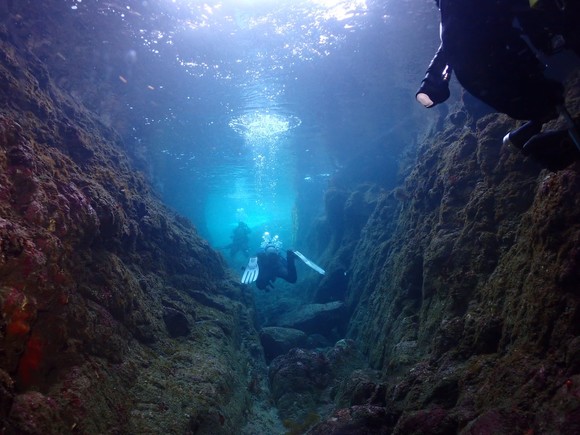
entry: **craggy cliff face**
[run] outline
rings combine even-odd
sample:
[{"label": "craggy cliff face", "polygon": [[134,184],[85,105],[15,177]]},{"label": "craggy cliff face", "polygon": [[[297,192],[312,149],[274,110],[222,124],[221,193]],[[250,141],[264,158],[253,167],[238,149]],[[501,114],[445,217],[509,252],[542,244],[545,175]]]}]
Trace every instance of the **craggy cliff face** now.
[{"label": "craggy cliff face", "polygon": [[[562,170],[553,173],[501,143],[503,135],[516,124],[504,115],[489,114],[476,117],[460,105],[440,122],[441,130],[427,136],[403,185],[392,192],[373,191],[368,185],[328,191],[326,201],[326,217],[318,223],[317,233],[329,272],[315,293],[316,299],[343,293],[349,317],[340,326],[368,359],[369,366],[347,374],[335,389],[337,409],[324,422],[316,424],[310,433],[356,433],[362,427],[374,433],[416,434],[483,433],[488,434],[539,433],[576,433],[580,428],[580,208],[580,162],[574,163]],[[576,72],[568,83],[567,104],[571,114],[580,113],[580,77]],[[336,282],[336,269],[346,276],[346,282]]]},{"label": "craggy cliff face", "polygon": [[[503,136],[514,124],[503,115],[491,114],[473,123],[461,113],[465,128],[453,124],[421,145],[417,163],[397,195],[400,208],[393,214],[391,197],[384,198],[367,222],[355,251],[348,295],[352,317],[348,326],[348,336],[361,344],[371,363],[388,380],[385,406],[397,413],[396,433],[451,433],[462,428],[467,433],[573,433],[579,429],[580,365],[580,224],[580,175],[578,162],[556,173],[541,169],[535,162],[500,144]],[[580,112],[578,74],[571,81],[567,104],[572,113]],[[428,429],[437,423],[439,431]]]},{"label": "craggy cliff face", "polygon": [[[120,150],[118,136],[55,84],[48,70],[29,47],[39,43],[41,36],[28,32],[21,16],[8,15],[5,22],[24,33],[25,37],[0,24],[0,74],[2,107],[0,111],[0,424],[3,433],[233,433],[240,424],[249,394],[248,385],[257,385],[250,350],[260,362],[261,353],[251,321],[251,298],[229,278],[221,258],[197,235],[192,225],[168,212],[150,192],[145,180],[130,169],[127,157]],[[40,17],[31,14],[31,22]]]}]

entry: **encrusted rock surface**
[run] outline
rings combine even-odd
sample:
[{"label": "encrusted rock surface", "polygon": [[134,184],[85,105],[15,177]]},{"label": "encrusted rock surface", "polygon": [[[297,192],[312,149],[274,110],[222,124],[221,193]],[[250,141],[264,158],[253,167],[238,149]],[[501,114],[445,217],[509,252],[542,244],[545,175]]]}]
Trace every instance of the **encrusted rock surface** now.
[{"label": "encrusted rock surface", "polygon": [[[350,389],[358,389],[353,384],[351,373],[356,373],[366,364],[355,343],[351,340],[341,340],[332,347],[325,350],[295,348],[286,353],[275,358],[269,366],[269,375],[272,398],[277,406],[280,416],[288,428],[299,428],[306,429],[315,422],[313,417],[319,419],[327,414],[333,409],[335,402],[339,403],[343,400],[352,400],[345,398],[345,393],[350,393]],[[370,397],[374,395],[370,390],[363,392],[358,390],[358,397],[366,396]],[[379,391],[378,396],[382,395]]]},{"label": "encrusted rock surface", "polygon": [[[580,330],[580,299],[577,288],[580,281],[580,163],[574,163],[564,170],[550,172],[501,144],[501,137],[515,125],[506,116],[494,114],[467,123],[461,131],[453,124],[422,146],[416,167],[406,179],[396,229],[391,226],[393,216],[388,198],[379,205],[363,229],[361,242],[357,245],[347,299],[352,314],[347,335],[360,343],[372,366],[380,370],[388,386],[386,408],[402,413],[392,433],[570,433],[578,427],[580,402],[575,390],[578,364],[574,362]],[[578,76],[569,87],[568,104],[572,113],[580,113]]]},{"label": "encrusted rock surface", "polygon": [[338,301],[321,304],[310,304],[304,305],[295,310],[281,315],[277,320],[277,325],[301,330],[309,334],[316,333],[320,333],[324,335],[330,335],[338,329],[343,329],[345,325],[344,322],[344,303]]},{"label": "encrusted rock surface", "polygon": [[[26,33],[27,24],[40,23],[41,8],[26,21],[14,12],[0,26],[0,96],[3,102],[0,117],[0,432],[10,434],[103,433],[235,433],[245,420],[253,394],[258,394],[262,356],[258,337],[253,325],[251,296],[229,277],[221,257],[199,238],[191,224],[167,210],[151,192],[143,176],[133,171],[123,150],[121,138],[56,84],[35,53],[41,43],[42,28]],[[21,2],[18,7],[35,8],[37,3]]]},{"label": "encrusted rock surface", "polygon": [[[335,230],[334,220],[340,220],[340,228],[351,227],[346,211],[346,199],[352,194],[332,192],[326,204],[327,216],[318,223],[318,244],[329,278],[346,271],[347,282],[344,297],[348,319],[347,337],[355,341],[369,361],[369,368],[352,372],[338,385],[332,400],[334,410],[308,433],[476,434],[481,433],[577,433],[580,427],[580,398],[578,394],[580,317],[580,250],[580,162],[554,172],[543,168],[540,164],[503,145],[502,136],[518,124],[503,115],[482,112],[473,101],[469,107],[458,103],[419,148],[419,154],[403,183],[390,194],[378,194],[375,207],[363,227],[356,218],[351,226],[357,230],[358,240]],[[567,107],[576,118],[580,112],[580,73],[574,73],[567,84]],[[547,128],[562,128],[561,121],[552,122]],[[347,257],[343,256],[346,247],[354,251]]]},{"label": "encrusted rock surface", "polygon": [[264,349],[264,354],[267,362],[278,356],[286,353],[293,348],[299,347],[303,347],[306,345],[307,335],[302,331],[293,328],[275,327],[265,327],[260,330],[260,337],[261,343]]}]

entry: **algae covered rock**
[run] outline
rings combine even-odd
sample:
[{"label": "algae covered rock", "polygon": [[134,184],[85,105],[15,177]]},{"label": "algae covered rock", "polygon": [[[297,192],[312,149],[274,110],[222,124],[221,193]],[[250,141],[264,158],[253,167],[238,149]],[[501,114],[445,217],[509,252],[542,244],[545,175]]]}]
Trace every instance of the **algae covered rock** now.
[{"label": "algae covered rock", "polygon": [[[86,16],[74,14],[60,1],[38,3],[11,2],[0,26],[0,80],[4,83],[0,95],[5,104],[0,117],[0,389],[0,431],[8,433],[195,433],[230,434],[241,426],[248,411],[252,375],[262,363],[257,333],[251,320],[252,301],[230,277],[223,259],[198,234],[193,226],[163,205],[142,174],[135,170],[122,137],[64,88],[80,86],[86,76],[71,77],[69,69],[45,65],[40,60],[66,63],[64,54],[83,51],[74,33],[58,39],[60,28],[72,32]],[[100,100],[108,85],[93,79],[90,87]],[[32,53],[50,47],[41,57]],[[7,32],[6,24],[20,23]],[[95,25],[95,29],[106,32],[107,27]]]},{"label": "algae covered rock", "polygon": [[308,433],[314,435],[341,434],[364,435],[387,435],[392,433],[392,429],[397,416],[392,414],[384,407],[368,405],[358,405],[347,408],[343,408],[336,411],[325,421],[312,428]]},{"label": "algae covered rock", "polygon": [[319,333],[323,335],[331,334],[333,329],[341,328],[344,323],[344,303],[338,301],[321,304],[310,304],[304,305],[296,310],[289,313],[283,314],[277,320],[278,326],[302,330],[307,333]]},{"label": "algae covered rock", "polygon": [[299,347],[303,347],[306,342],[307,335],[302,331],[296,329],[279,327],[263,327],[260,332],[260,337],[267,363],[278,356],[286,353],[293,348]]},{"label": "algae covered rock", "polygon": [[286,354],[279,356],[272,361],[269,368],[269,375],[272,397],[277,405],[281,419],[291,419],[299,421],[320,404],[322,393],[331,382],[331,370],[329,362],[324,353],[319,351],[295,348]]},{"label": "algae covered rock", "polygon": [[163,319],[168,331],[169,335],[173,337],[185,336],[189,334],[190,330],[190,324],[188,319],[184,313],[178,310],[171,308],[165,307],[163,315]]}]

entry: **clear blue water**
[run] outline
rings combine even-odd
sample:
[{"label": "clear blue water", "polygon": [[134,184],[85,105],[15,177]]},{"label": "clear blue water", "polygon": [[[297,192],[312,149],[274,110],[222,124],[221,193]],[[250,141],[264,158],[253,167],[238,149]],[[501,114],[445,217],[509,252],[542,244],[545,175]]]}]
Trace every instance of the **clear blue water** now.
[{"label": "clear blue water", "polygon": [[[279,235],[286,248],[294,245],[297,219],[295,209],[297,198],[303,199],[300,220],[313,220],[322,212],[324,193],[328,186],[378,180],[386,189],[396,184],[400,154],[415,144],[418,127],[428,121],[428,115],[414,102],[414,93],[438,44],[438,17],[433,2],[425,0],[388,1],[356,0],[234,0],[212,1],[160,0],[156,1],[100,2],[98,12],[122,21],[132,45],[125,48],[123,82],[133,83],[141,79],[139,94],[140,104],[128,108],[136,112],[135,138],[144,146],[150,178],[166,203],[189,218],[214,247],[225,248],[238,221],[243,220],[252,228],[252,245],[258,248],[261,233],[266,230]],[[70,0],[75,12],[87,7],[87,1]],[[341,181],[342,169],[347,168],[350,179]]]}]

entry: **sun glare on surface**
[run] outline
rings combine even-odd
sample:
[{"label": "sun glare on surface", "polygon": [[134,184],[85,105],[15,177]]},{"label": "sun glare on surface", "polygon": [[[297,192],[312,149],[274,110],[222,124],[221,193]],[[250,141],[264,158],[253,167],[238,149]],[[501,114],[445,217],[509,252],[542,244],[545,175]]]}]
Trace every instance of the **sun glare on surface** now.
[{"label": "sun glare on surface", "polygon": [[297,7],[311,9],[327,19],[334,19],[341,20],[350,18],[357,13],[364,12],[367,10],[366,0],[224,0],[216,2],[202,2],[194,0],[170,0],[173,4],[193,10],[203,11],[208,14],[225,7],[237,10],[242,12],[251,10],[257,8],[264,8],[268,6],[275,8]]},{"label": "sun glare on surface", "polygon": [[[367,27],[370,10],[366,0],[221,0],[211,1],[189,0],[164,0],[164,6],[159,16],[170,24],[166,26],[149,26],[154,21],[143,21],[137,30],[145,46],[154,54],[162,56],[165,52],[174,54],[174,59],[193,77],[212,77],[219,80],[232,81],[243,76],[247,80],[259,80],[265,77],[291,71],[295,65],[327,57],[348,41],[349,35]],[[109,6],[108,13],[127,14],[127,9]]]},{"label": "sun glare on surface", "polygon": [[353,17],[356,13],[365,12],[367,9],[366,0],[351,0],[347,1],[341,0],[308,0],[312,3],[324,10],[323,16],[327,19],[331,19],[333,18],[339,21]]}]

